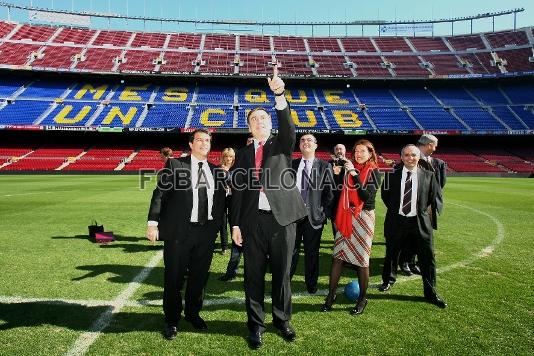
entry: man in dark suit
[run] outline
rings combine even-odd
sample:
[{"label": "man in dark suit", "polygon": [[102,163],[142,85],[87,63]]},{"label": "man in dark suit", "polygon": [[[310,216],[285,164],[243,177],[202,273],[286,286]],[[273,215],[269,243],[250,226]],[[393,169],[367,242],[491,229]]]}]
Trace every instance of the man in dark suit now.
[{"label": "man in dark suit", "polygon": [[396,280],[396,270],[401,246],[406,243],[412,243],[416,248],[416,252],[420,265],[425,299],[441,308],[448,306],[438,295],[435,288],[436,278],[436,271],[433,247],[433,229],[437,228],[436,215],[436,196],[439,191],[439,186],[433,173],[418,166],[418,162],[420,158],[420,152],[416,145],[407,145],[401,150],[402,165],[386,176],[386,180],[381,189],[381,196],[387,210],[384,226],[384,234],[386,238],[386,253],[382,275],[383,284],[379,287],[379,291],[384,292],[389,290]]},{"label": "man in dark suit", "polygon": [[250,111],[246,117],[254,143],[238,151],[235,169],[232,175],[233,199],[231,209],[232,239],[239,246],[243,245],[244,253],[244,280],[249,333],[248,341],[251,348],[258,348],[263,344],[262,335],[265,329],[264,312],[265,273],[269,262],[272,275],[272,305],[273,325],[280,330],[284,340],[293,341],[297,335],[289,323],[291,310],[290,268],[295,236],[295,222],[305,217],[307,212],[291,171],[291,157],[295,142],[295,128],[284,93],[285,84],[278,76],[277,68],[275,64],[273,78],[268,78],[269,86],[275,96],[275,105],[278,122],[278,134],[271,137],[272,119],[265,109],[257,108]]},{"label": "man in dark suit", "polygon": [[[446,182],[446,163],[442,160],[432,157],[432,154],[436,151],[438,144],[438,140],[436,136],[429,134],[424,134],[418,139],[417,146],[422,154],[418,164],[427,170],[432,171],[436,178],[440,189],[436,197],[436,209],[438,214],[441,214],[443,209],[443,196],[442,191]],[[420,270],[415,261],[415,246],[406,246],[401,253],[400,260],[400,266],[401,270],[405,275],[420,274]]]},{"label": "man in dark suit", "polygon": [[303,158],[294,159],[292,166],[296,176],[296,182],[308,212],[308,217],[298,222],[296,237],[291,266],[291,279],[295,273],[299,256],[301,243],[303,242],[305,255],[305,282],[309,293],[314,294],[317,290],[317,282],[319,274],[319,252],[321,236],[326,219],[331,216],[331,210],[333,198],[332,188],[333,182],[333,175],[332,168],[326,161],[315,158],[315,152],[317,148],[317,141],[315,136],[311,134],[305,134],[300,139],[299,147]]},{"label": "man in dark suit", "polygon": [[207,330],[207,325],[199,315],[203,302],[203,292],[207,279],[218,229],[221,224],[225,198],[224,173],[214,165],[206,161],[211,145],[211,135],[207,130],[199,129],[191,134],[189,141],[191,156],[176,159],[169,158],[164,169],[158,176],[158,184],[153,193],[148,216],[147,238],[153,242],[158,239],[164,240],[164,285],[163,308],[165,316],[164,336],[169,340],[176,338],[178,322],[181,318],[182,306],[181,290],[186,276],[188,281],[185,293],[185,320],[191,323],[197,330]]},{"label": "man in dark suit", "polygon": [[329,161],[329,163],[332,167],[334,180],[334,187],[333,192],[334,198],[332,204],[331,224],[332,228],[332,233],[334,237],[337,231],[334,224],[335,218],[336,213],[345,174],[345,170],[344,166],[347,159],[346,156],[346,147],[342,144],[335,144],[333,151],[334,154],[332,160]]}]

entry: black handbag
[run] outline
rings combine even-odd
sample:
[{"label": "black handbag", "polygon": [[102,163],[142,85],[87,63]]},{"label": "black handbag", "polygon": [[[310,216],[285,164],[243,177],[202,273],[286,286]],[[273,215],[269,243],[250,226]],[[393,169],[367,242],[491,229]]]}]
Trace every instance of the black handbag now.
[{"label": "black handbag", "polygon": [[96,233],[99,233],[104,232],[104,226],[102,225],[98,225],[97,221],[95,219],[92,224],[88,226],[89,237],[94,238],[96,237]]}]

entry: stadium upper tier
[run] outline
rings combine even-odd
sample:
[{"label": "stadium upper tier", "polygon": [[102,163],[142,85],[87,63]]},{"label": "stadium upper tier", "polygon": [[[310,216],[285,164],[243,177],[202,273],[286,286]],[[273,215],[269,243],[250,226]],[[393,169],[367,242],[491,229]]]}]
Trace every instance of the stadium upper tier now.
[{"label": "stadium upper tier", "polygon": [[[263,86],[197,86],[174,84],[159,85],[151,82],[114,84],[94,78],[81,82],[46,79],[34,80],[17,77],[4,76],[0,84],[0,126],[21,125],[67,127],[74,126],[91,127],[142,128],[208,128],[247,129],[246,112],[257,105],[271,110],[274,105],[274,96]],[[291,105],[293,118],[298,129],[317,131],[326,130],[363,130],[371,132],[434,130],[447,130],[461,132],[500,132],[534,130],[534,84],[473,84],[463,83],[455,86],[425,86],[366,88],[349,88],[332,85],[328,87],[292,87],[287,89],[286,96]]]},{"label": "stadium upper tier", "polygon": [[183,74],[256,76],[272,72],[271,66],[273,62],[278,62],[283,76],[354,78],[420,78],[453,76],[502,75],[534,71],[534,36],[532,27],[511,31],[442,37],[308,37],[175,33],[154,33],[85,29],[24,24],[0,21],[0,67],[55,71],[118,73],[154,73],[166,75]]}]

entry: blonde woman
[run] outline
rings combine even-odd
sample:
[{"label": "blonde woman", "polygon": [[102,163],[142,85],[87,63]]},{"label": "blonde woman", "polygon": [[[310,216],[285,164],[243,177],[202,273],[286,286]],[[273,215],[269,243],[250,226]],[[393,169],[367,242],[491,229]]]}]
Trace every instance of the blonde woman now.
[{"label": "blonde woman", "polygon": [[[226,199],[226,203],[225,210],[223,216],[223,220],[222,225],[220,230],[221,242],[221,253],[225,254],[228,248],[227,214],[229,207],[231,196],[230,190],[231,189],[227,188]],[[235,162],[235,152],[233,148],[226,148],[222,151],[220,160],[221,168],[227,172],[228,174]]]}]

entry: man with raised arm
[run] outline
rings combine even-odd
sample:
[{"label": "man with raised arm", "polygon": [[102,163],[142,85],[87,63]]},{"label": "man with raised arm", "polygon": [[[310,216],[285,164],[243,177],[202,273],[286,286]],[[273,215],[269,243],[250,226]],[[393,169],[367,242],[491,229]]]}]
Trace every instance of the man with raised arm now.
[{"label": "man with raised arm", "polygon": [[268,263],[272,274],[272,307],[273,325],[280,330],[282,337],[290,342],[295,340],[296,334],[289,322],[292,314],[291,305],[290,270],[295,238],[295,222],[305,217],[307,212],[291,171],[291,157],[295,143],[295,127],[290,115],[290,110],[284,94],[285,84],[278,75],[278,70],[275,63],[272,79],[268,77],[268,84],[275,97],[276,118],[278,122],[278,135],[271,135],[272,123],[270,114],[264,108],[255,108],[248,113],[247,122],[254,142],[238,151],[233,179],[233,201],[231,209],[232,239],[239,246],[243,245],[244,255],[244,280],[249,334],[248,338],[249,346],[255,350],[263,345],[262,335],[266,327],[264,321],[264,311],[265,275]]}]

